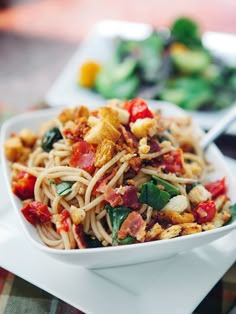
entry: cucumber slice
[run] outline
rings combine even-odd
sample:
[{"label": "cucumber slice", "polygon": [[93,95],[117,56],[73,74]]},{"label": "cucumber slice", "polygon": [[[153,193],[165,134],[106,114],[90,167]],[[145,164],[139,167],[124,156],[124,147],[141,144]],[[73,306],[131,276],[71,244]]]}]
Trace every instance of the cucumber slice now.
[{"label": "cucumber slice", "polygon": [[195,74],[203,72],[205,69],[210,63],[211,59],[209,55],[206,51],[202,50],[195,50],[197,51],[191,50],[187,50],[185,51],[175,51],[171,53],[171,55],[173,62],[177,69],[181,72],[189,74]]}]

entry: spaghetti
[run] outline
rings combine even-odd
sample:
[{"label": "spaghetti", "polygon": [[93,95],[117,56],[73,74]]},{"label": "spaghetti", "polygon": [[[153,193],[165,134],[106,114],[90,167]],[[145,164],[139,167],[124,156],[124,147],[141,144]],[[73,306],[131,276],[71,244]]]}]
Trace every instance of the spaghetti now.
[{"label": "spaghetti", "polygon": [[22,201],[22,213],[27,220],[35,226],[43,243],[51,248],[62,249],[79,249],[102,246],[112,246],[160,240],[201,232],[221,227],[231,219],[230,201],[226,193],[225,179],[207,183],[207,162],[199,145],[199,135],[196,135],[190,118],[164,118],[159,111],[153,113],[142,99],[134,99],[126,102],[113,101],[95,111],[91,111],[83,106],[65,109],[52,121],[34,134],[29,130],[23,130],[18,134],[14,134],[5,142],[5,151],[12,168],[12,190]]}]

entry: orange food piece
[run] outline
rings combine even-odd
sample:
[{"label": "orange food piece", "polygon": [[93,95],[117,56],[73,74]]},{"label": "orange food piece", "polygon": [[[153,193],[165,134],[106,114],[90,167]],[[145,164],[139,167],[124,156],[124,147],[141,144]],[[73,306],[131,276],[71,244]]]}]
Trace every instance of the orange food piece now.
[{"label": "orange food piece", "polygon": [[101,66],[97,63],[93,61],[88,61],[84,63],[83,63],[80,69],[78,80],[79,84],[83,87],[88,88],[92,88],[94,85],[96,77],[99,72],[101,68]]}]

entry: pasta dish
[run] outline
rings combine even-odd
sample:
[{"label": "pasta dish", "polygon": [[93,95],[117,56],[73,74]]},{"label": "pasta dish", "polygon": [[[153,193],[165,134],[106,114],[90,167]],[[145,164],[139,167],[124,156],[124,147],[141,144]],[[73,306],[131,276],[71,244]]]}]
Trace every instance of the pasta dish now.
[{"label": "pasta dish", "polygon": [[22,202],[21,212],[25,219],[35,227],[43,243],[49,247],[57,249],[80,249],[123,245],[163,240],[207,231],[223,226],[232,219],[231,203],[227,193],[227,183],[225,177],[211,182],[207,181],[209,165],[199,144],[200,137],[193,124],[190,117],[165,117],[160,110],[152,111],[144,100],[137,98],[128,101],[110,100],[107,105],[94,110],[81,106],[63,109],[53,121],[46,121],[37,132],[25,129],[11,135],[4,145],[5,153],[12,170],[12,191]]}]

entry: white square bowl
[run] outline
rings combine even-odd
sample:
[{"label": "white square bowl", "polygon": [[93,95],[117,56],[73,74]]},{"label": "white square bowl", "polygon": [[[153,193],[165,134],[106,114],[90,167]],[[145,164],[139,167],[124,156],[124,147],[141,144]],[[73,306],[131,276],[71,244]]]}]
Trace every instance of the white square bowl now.
[{"label": "white square bowl", "polygon": [[[87,268],[100,268],[135,264],[168,258],[177,254],[183,252],[205,245],[231,232],[236,226],[236,222],[227,225],[213,230],[166,240],[156,241],[138,244],[132,244],[124,246],[87,249],[61,250],[50,248],[43,244],[37,233],[36,228],[26,221],[20,210],[22,207],[21,201],[12,193],[11,186],[11,173],[8,162],[5,156],[3,147],[4,143],[9,137],[12,132],[17,132],[26,127],[36,132],[41,124],[56,116],[60,112],[59,108],[26,113],[22,115],[16,116],[5,122],[1,130],[1,155],[4,177],[12,205],[20,223],[20,227],[25,235],[27,240],[35,247],[39,250],[65,263],[83,266]],[[236,182],[222,154],[215,145],[211,145],[208,149],[206,154],[207,158],[216,168],[216,172],[211,175],[210,180],[225,176],[227,178],[228,194],[231,199],[232,203],[236,203]],[[165,102],[155,101],[147,101],[152,109],[161,109],[164,116],[182,116],[187,114],[176,106]],[[86,106],[92,108],[96,108],[95,103],[91,102]],[[199,131],[198,126],[195,131]]]}]

